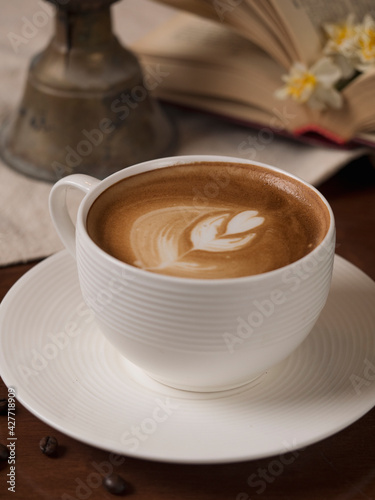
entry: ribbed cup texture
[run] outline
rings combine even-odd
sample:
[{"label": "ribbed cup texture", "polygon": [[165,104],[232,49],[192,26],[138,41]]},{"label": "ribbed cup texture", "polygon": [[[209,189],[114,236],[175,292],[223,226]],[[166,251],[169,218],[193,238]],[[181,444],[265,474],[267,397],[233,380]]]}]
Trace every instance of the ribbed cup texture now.
[{"label": "ribbed cup texture", "polygon": [[107,256],[92,243],[84,232],[77,227],[77,260],[80,284],[84,300],[94,312],[101,329],[110,342],[116,346],[124,356],[155,378],[172,386],[194,390],[220,390],[246,383],[286,357],[302,342],[311,330],[325,303],[330,288],[335,242],[334,230],[330,230],[322,245],[299,261],[282,269],[258,276],[224,280],[198,280],[167,277],[137,269]]}]

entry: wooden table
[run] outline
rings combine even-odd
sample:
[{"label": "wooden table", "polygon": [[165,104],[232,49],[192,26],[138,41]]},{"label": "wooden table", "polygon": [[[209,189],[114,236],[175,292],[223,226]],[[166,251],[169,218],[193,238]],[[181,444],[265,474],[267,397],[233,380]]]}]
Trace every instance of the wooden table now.
[{"label": "wooden table", "polygon": [[[334,436],[295,453],[295,460],[279,468],[279,475],[269,474],[269,467],[278,457],[225,465],[177,465],[160,463],[126,457],[121,464],[114,467],[131,485],[130,498],[149,500],[164,499],[213,499],[252,500],[256,498],[286,500],[375,500],[375,408],[358,421]],[[108,453],[76,441],[53,429],[36,418],[17,402],[16,424],[17,428],[16,493],[8,492],[6,483],[9,466],[5,463],[0,464],[0,498],[31,500],[111,499],[116,498],[97,484],[93,462],[100,464],[108,461]],[[337,225],[337,253],[353,263],[375,280],[375,170],[368,159],[361,159],[351,163],[319,188],[330,202],[335,213]],[[14,282],[36,263],[0,268],[0,299]],[[60,443],[60,455],[55,458],[47,458],[39,451],[39,441],[43,436],[53,434]],[[263,475],[263,487],[254,488],[247,483],[248,479],[253,473]],[[7,418],[0,416],[0,443],[7,437]],[[7,398],[7,389],[0,379],[0,398]]]}]

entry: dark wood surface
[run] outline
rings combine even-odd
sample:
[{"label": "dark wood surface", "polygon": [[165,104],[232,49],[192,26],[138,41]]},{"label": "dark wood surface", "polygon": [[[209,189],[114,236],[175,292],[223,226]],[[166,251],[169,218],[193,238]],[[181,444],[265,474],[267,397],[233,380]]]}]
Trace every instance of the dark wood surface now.
[{"label": "dark wood surface", "polygon": [[[256,499],[273,500],[375,500],[375,408],[359,420],[341,432],[318,443],[296,452],[289,464],[282,464],[278,457],[224,465],[179,465],[160,463],[126,457],[113,467],[116,472],[121,474],[132,486],[128,497],[141,500],[174,499],[215,499],[252,500]],[[17,401],[16,406],[17,452],[16,459],[16,493],[7,491],[9,464],[0,461],[0,498],[8,499],[37,500],[108,499],[117,498],[98,485],[98,474],[92,464],[109,464],[109,453],[78,442],[51,428],[34,416]],[[352,162],[319,188],[330,202],[336,216],[337,232],[337,253],[353,263],[375,280],[375,169],[367,158]],[[0,268],[0,299],[17,279],[31,268],[35,263]],[[49,458],[39,451],[39,440],[46,435],[55,435],[60,443],[60,450],[57,457]],[[0,416],[0,442],[5,442],[7,434],[7,416]],[[249,485],[248,478],[254,474],[263,478],[261,483]],[[0,398],[7,398],[7,389],[0,379]]]}]

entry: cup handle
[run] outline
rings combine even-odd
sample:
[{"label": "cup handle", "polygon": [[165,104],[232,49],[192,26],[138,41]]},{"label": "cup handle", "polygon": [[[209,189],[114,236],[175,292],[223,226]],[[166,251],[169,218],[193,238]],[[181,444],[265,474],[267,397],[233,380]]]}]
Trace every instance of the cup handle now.
[{"label": "cup handle", "polygon": [[52,187],[49,198],[49,209],[52,221],[59,236],[66,248],[74,258],[76,253],[75,236],[75,226],[69,214],[66,202],[66,194],[69,188],[77,189],[87,194],[101,181],[91,176],[83,174],[73,174],[61,179]]}]

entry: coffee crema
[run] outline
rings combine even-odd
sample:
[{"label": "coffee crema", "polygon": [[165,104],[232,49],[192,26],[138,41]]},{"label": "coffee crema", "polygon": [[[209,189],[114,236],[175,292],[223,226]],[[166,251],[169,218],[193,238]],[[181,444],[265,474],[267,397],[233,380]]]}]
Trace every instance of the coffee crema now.
[{"label": "coffee crema", "polygon": [[120,181],[110,187],[95,200],[88,213],[87,222],[88,234],[97,245],[110,255],[131,265],[157,273],[181,277],[211,279],[239,277],[263,273],[282,267],[299,259],[310,252],[322,241],[328,230],[330,221],[328,209],[316,193],[298,181],[280,173],[254,165],[231,163],[201,162],[171,166],[134,175]]}]

